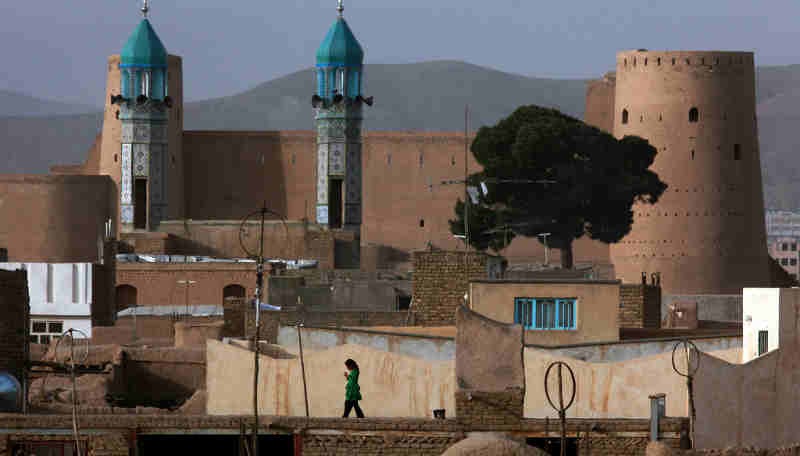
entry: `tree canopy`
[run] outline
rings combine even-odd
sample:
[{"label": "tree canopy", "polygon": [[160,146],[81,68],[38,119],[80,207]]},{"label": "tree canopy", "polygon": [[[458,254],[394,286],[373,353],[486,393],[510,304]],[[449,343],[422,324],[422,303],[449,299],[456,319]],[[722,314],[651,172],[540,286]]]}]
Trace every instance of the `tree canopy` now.
[{"label": "tree canopy", "polygon": [[[478,250],[503,250],[514,235],[535,236],[544,232],[550,233],[548,245],[562,250],[562,267],[572,268],[572,242],[585,235],[606,243],[617,242],[630,232],[633,221],[632,205],[636,202],[651,204],[656,203],[667,187],[650,168],[657,154],[656,148],[640,137],[627,136],[619,140],[605,132],[555,110],[533,106],[523,106],[494,126],[480,128],[471,146],[471,151],[483,170],[468,177],[469,185],[486,184],[488,192],[479,194],[479,204],[469,204],[469,241]],[[464,235],[464,202],[460,200],[455,205],[456,218],[450,221],[451,233]]]}]

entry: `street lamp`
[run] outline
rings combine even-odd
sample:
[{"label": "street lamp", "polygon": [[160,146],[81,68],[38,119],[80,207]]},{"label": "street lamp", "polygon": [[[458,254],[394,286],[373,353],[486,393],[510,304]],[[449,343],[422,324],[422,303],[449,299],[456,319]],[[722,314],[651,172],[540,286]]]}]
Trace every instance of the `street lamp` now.
[{"label": "street lamp", "polygon": [[184,284],[186,285],[185,298],[185,305],[187,317],[187,319],[189,314],[190,316],[189,309],[189,287],[193,284],[197,283],[197,282],[193,280],[186,279],[184,280],[180,280],[176,282],[179,284]]}]

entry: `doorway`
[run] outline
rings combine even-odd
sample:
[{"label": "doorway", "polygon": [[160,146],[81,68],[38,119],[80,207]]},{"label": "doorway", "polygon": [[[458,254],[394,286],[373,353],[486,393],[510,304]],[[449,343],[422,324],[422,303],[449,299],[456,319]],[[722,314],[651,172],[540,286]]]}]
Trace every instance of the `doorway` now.
[{"label": "doorway", "polygon": [[136,178],[134,185],[134,229],[147,229],[147,204],[148,200],[147,195],[147,179],[141,178]]},{"label": "doorway", "polygon": [[[551,455],[560,455],[561,447],[561,441],[560,437],[552,437],[548,438],[526,438],[528,445],[542,450]],[[578,439],[574,438],[566,438],[566,449],[565,454],[568,456],[578,456]]]},{"label": "doorway", "polygon": [[[208,435],[193,435],[140,435],[137,440],[139,455],[172,454],[212,454],[238,456],[244,456],[250,453],[243,448],[241,437],[237,435],[212,434]],[[291,434],[275,434],[271,435],[258,435],[259,456],[273,455],[278,456],[285,455],[290,456],[294,454],[294,440]]]},{"label": "doorway", "polygon": [[342,192],[343,183],[342,179],[337,179],[331,178],[329,181],[329,228],[342,228],[343,200],[343,196]]}]

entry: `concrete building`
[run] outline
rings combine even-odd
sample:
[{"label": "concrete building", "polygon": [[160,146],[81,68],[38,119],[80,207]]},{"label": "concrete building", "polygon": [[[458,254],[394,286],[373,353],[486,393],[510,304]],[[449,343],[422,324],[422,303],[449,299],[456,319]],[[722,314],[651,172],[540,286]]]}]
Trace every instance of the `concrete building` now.
[{"label": "concrete building", "polygon": [[769,237],[768,249],[769,255],[779,263],[784,270],[796,280],[800,271],[800,266],[798,266],[798,260],[800,260],[800,253],[798,250],[798,244],[800,241],[800,237],[795,237],[778,236],[774,237]]},{"label": "concrete building", "polygon": [[743,337],[742,362],[746,363],[779,347],[779,324],[781,316],[780,300],[781,288],[745,288],[743,298]]},{"label": "concrete building", "polygon": [[[89,339],[92,335],[93,265],[89,263],[0,263],[0,269],[9,271],[22,270],[27,272],[30,303],[30,321],[29,336],[32,343],[47,344],[70,329],[80,330]],[[75,337],[83,337],[82,333],[76,333]]]},{"label": "concrete building", "polygon": [[594,342],[606,342],[619,340],[620,281],[560,280],[531,280],[525,281],[479,280],[470,282],[470,307],[475,312],[502,323],[523,325],[526,343],[541,345],[561,345]]}]

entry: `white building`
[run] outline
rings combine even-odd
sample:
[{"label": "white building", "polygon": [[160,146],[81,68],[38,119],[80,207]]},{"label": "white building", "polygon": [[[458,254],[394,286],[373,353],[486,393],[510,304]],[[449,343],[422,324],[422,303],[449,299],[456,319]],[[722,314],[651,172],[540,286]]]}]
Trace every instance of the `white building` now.
[{"label": "white building", "polygon": [[[30,327],[31,343],[49,343],[52,338],[60,336],[70,328],[84,332],[87,338],[92,336],[91,304],[92,300],[92,263],[0,263],[0,269],[7,270],[23,269],[27,271],[28,288],[30,299]],[[82,337],[81,333],[76,333],[74,337]]]},{"label": "white building", "polygon": [[745,363],[753,359],[779,347],[780,294],[781,296],[781,288],[743,288],[743,323],[742,362]]}]

